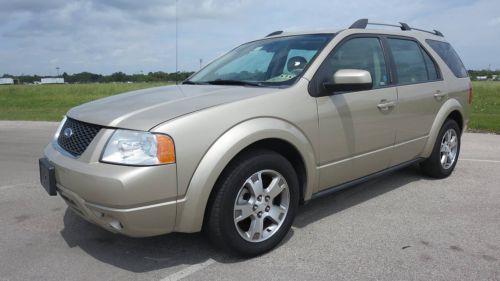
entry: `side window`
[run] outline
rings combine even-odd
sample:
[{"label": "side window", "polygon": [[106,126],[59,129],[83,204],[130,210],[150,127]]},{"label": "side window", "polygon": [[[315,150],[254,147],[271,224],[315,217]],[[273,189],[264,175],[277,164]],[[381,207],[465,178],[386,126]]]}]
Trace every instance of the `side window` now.
[{"label": "side window", "polygon": [[435,64],[426,51],[421,48],[422,55],[424,56],[424,60],[425,62],[429,80],[436,80],[440,78],[439,75],[439,73]]},{"label": "side window", "polygon": [[379,88],[387,85],[388,83],[387,69],[381,44],[379,39],[374,37],[367,37],[365,38],[354,38],[349,40],[344,43],[326,58],[321,70],[323,77],[322,81],[331,80],[331,78],[335,72],[341,69],[362,69],[370,72],[373,83],[373,88]]},{"label": "side window", "polygon": [[419,45],[414,41],[410,40],[389,38],[388,41],[394,60],[399,84],[418,83],[435,79],[429,79],[429,74],[427,70],[427,65],[424,59],[424,57]]},{"label": "side window", "polygon": [[461,78],[467,77],[468,75],[467,71],[463,64],[458,55],[453,48],[449,43],[429,39],[425,41],[429,44],[429,45],[441,58],[447,65],[456,77]]}]

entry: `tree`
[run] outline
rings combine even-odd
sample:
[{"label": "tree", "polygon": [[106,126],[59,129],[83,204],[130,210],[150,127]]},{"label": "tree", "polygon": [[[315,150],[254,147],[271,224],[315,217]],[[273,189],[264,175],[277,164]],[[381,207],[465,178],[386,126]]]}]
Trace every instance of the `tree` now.
[{"label": "tree", "polygon": [[128,81],[128,77],[125,73],[121,72],[116,72],[112,74],[110,78],[111,78],[111,81],[116,82],[124,82]]}]

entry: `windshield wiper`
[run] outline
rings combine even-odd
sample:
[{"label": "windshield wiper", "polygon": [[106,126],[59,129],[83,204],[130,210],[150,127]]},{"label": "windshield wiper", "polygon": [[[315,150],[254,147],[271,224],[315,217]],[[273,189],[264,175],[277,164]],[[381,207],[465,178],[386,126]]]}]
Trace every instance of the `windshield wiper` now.
[{"label": "windshield wiper", "polygon": [[206,81],[204,82],[213,85],[234,85],[253,86],[262,86],[262,84],[260,83],[249,82],[245,81],[235,80],[228,80],[216,79],[218,80]]},{"label": "windshield wiper", "polygon": [[188,80],[186,80],[182,82],[182,84],[195,85],[205,84],[207,83],[195,82]]}]

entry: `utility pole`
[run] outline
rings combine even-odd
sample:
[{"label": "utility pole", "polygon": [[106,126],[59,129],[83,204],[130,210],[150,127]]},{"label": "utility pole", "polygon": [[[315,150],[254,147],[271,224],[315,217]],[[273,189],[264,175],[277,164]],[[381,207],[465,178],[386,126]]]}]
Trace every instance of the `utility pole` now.
[{"label": "utility pole", "polygon": [[199,66],[200,70],[202,67],[203,59],[201,58],[199,59],[200,67]]},{"label": "utility pole", "polygon": [[178,0],[176,0],[175,3],[175,57],[175,81],[177,85],[178,83]]}]

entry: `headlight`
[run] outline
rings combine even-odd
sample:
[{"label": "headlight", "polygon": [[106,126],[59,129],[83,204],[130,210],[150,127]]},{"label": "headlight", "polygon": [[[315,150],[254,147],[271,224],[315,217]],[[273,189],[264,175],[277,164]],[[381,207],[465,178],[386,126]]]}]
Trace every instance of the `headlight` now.
[{"label": "headlight", "polygon": [[143,166],[174,163],[175,161],[175,149],[173,141],[170,137],[166,135],[140,131],[124,130],[118,129],[113,133],[106,146],[101,158],[101,162],[104,162],[118,164]]},{"label": "headlight", "polygon": [[64,117],[60,123],[54,136],[54,140],[58,141],[57,140],[58,138],[62,129],[62,128],[66,122],[67,118],[65,115]]}]

